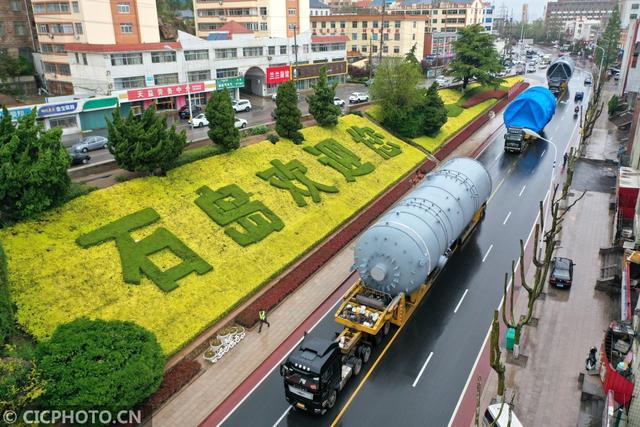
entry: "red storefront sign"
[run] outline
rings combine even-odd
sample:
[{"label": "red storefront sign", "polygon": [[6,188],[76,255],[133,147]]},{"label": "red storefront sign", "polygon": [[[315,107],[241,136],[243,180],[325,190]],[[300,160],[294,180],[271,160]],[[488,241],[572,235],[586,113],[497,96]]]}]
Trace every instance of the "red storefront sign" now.
[{"label": "red storefront sign", "polygon": [[141,89],[136,89],[127,91],[127,96],[129,101],[133,101],[166,97],[185,95],[189,93],[197,93],[205,91],[205,82],[200,82],[198,83],[190,83],[187,89],[187,84],[153,87]]},{"label": "red storefront sign", "polygon": [[287,81],[291,79],[291,73],[290,66],[285,66],[267,67],[266,75],[267,73],[267,84],[276,84],[281,83]]}]

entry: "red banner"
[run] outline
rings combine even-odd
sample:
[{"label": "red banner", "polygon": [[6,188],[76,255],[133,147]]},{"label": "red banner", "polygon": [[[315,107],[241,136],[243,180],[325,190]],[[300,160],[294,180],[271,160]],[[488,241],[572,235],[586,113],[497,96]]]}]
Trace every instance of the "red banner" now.
[{"label": "red banner", "polygon": [[290,66],[285,66],[267,67],[266,75],[267,73],[267,84],[274,84],[281,83],[287,81],[291,79],[291,73]]},{"label": "red banner", "polygon": [[143,100],[174,96],[186,95],[188,92],[193,93],[197,93],[205,91],[205,82],[199,82],[197,83],[190,83],[187,91],[187,84],[165,86],[161,86],[139,89],[131,90],[127,91],[127,96],[129,101]]}]

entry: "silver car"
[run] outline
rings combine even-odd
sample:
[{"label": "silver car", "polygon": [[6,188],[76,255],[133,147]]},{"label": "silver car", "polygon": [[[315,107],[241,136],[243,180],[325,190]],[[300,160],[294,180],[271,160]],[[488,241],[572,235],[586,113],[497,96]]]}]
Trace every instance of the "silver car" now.
[{"label": "silver car", "polygon": [[84,153],[95,150],[106,148],[108,143],[108,138],[101,136],[90,136],[85,138],[79,143],[75,144],[71,147],[72,151],[75,151]]}]

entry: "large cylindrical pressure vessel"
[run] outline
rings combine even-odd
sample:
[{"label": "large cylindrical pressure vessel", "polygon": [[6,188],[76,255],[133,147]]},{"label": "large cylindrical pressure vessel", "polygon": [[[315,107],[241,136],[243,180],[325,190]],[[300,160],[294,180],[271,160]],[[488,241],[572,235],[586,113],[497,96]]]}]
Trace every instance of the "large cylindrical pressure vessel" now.
[{"label": "large cylindrical pressure vessel", "polygon": [[474,159],[461,157],[446,162],[438,170],[427,175],[424,181],[361,235],[357,242],[355,250],[355,267],[364,283],[368,287],[394,295],[404,292],[410,293],[424,283],[430,273],[440,264],[446,261],[447,252],[469,224],[477,211],[489,198],[492,187],[491,177],[483,165]]}]

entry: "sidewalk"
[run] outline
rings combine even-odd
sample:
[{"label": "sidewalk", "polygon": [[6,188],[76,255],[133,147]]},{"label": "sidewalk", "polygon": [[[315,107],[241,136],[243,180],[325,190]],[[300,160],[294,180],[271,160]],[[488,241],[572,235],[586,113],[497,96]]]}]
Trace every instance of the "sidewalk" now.
[{"label": "sidewalk", "polygon": [[[350,273],[350,269],[353,263],[353,249],[355,245],[355,240],[339,252],[307,281],[276,308],[269,313],[270,328],[263,328],[262,333],[258,334],[256,328],[248,332],[244,340],[213,366],[201,358],[198,359],[206,370],[180,392],[153,416],[152,422],[154,426],[196,426],[225,401],[230,394],[245,381],[250,374],[255,371],[270,354],[280,347],[287,337],[296,331],[301,324],[341,286]],[[497,115],[453,152],[448,158],[459,156],[472,156],[482,149],[484,141],[502,127],[502,114]]]}]

